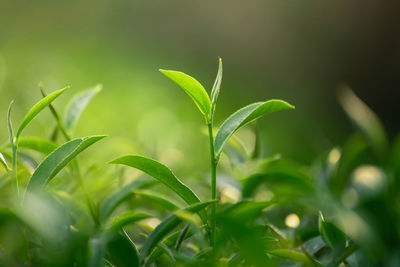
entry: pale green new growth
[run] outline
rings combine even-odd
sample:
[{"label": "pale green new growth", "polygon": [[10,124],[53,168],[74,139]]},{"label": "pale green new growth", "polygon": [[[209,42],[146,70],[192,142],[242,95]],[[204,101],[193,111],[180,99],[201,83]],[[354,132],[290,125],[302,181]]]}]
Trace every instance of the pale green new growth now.
[{"label": "pale green new growth", "polygon": [[224,122],[219,129],[215,138],[215,149],[216,157],[218,158],[225,144],[232,135],[237,130],[246,124],[262,116],[276,111],[288,109],[293,109],[295,107],[286,102],[281,100],[270,100],[265,102],[260,102],[254,103],[242,108],[234,113],[228,118]]},{"label": "pale green new growth", "polygon": [[72,132],[81,114],[86,107],[90,101],[97,93],[101,91],[102,87],[101,83],[93,88],[79,93],[73,97],[66,107],[64,124],[65,127],[68,132]]},{"label": "pale green new growth", "polygon": [[42,188],[63,168],[73,159],[80,153],[91,145],[100,140],[106,136],[89,136],[91,137],[78,138],[68,142],[64,144],[51,153],[46,159],[44,159],[36,169],[31,178],[27,187],[27,191],[37,190]]},{"label": "pale green new growth", "polygon": [[211,111],[211,107],[210,100],[206,91],[202,85],[197,80],[190,76],[182,72],[177,71],[167,70],[160,69],[159,71],[176,83],[190,96],[197,106],[202,113],[203,113],[207,121]]},{"label": "pale green new growth", "polygon": [[69,88],[70,87],[66,87],[57,91],[56,91],[42,99],[33,106],[26,115],[21,123],[17,132],[16,137],[18,139],[22,132],[32,119],[45,108],[59,96]]}]

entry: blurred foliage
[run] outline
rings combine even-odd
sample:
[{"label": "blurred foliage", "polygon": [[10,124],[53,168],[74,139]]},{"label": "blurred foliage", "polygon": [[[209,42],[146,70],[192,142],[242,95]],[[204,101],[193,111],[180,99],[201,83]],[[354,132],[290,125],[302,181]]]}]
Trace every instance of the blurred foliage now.
[{"label": "blurred foliage", "polygon": [[[398,1],[339,1],[321,3],[315,0],[297,1],[259,0],[252,2],[236,1],[84,1],[5,1],[0,4],[0,124],[0,242],[0,266],[137,266],[143,263],[150,266],[400,266],[400,261],[400,182],[400,140],[398,118],[399,76]],[[217,125],[236,108],[257,100],[281,97],[296,105],[296,112],[277,114],[241,129],[230,139],[221,155],[218,177],[217,239],[215,249],[209,247],[209,228],[196,214],[198,208],[210,215],[210,203],[202,202],[204,206],[189,205],[166,186],[138,170],[104,163],[126,154],[140,154],[156,159],[172,169],[174,174],[196,193],[201,201],[209,200],[210,185],[207,134],[196,108],[156,72],[158,68],[182,68],[206,81],[214,78],[214,60],[218,55],[224,58],[224,80],[215,119]],[[7,129],[7,106],[14,99],[11,115],[14,126],[20,125],[32,104],[55,89],[72,86],[33,120],[18,139],[9,140]],[[47,158],[46,165],[52,167],[45,182],[40,180],[40,190],[27,190],[34,172]],[[91,136],[107,134],[99,143],[80,146],[81,136]],[[62,147],[67,160],[54,165],[50,153]],[[20,200],[15,197],[15,176],[20,184]],[[13,167],[13,147],[17,143],[18,160]],[[356,92],[343,85],[335,98],[339,82],[347,82]],[[141,254],[146,244],[146,255]]]}]

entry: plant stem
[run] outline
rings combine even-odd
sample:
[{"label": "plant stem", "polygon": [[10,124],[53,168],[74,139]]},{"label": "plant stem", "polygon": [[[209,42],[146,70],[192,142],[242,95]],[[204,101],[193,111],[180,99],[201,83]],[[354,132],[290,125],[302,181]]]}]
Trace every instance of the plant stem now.
[{"label": "plant stem", "polygon": [[14,139],[12,145],[12,168],[14,176],[14,190],[16,197],[18,203],[19,200],[19,188],[17,170],[17,141],[18,140]]},{"label": "plant stem", "polygon": [[[209,139],[210,147],[211,170],[211,199],[213,200],[217,198],[217,194],[216,173],[216,162],[214,146],[214,140],[212,124],[212,119],[208,124]],[[211,238],[210,242],[212,247],[216,246],[215,245],[216,235],[216,203],[214,202],[211,207],[211,220],[210,218],[211,224]]]}]

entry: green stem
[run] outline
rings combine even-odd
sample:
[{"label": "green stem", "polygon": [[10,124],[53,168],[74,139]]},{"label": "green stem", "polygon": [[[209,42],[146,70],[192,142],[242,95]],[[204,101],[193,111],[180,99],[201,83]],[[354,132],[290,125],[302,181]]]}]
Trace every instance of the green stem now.
[{"label": "green stem", "polygon": [[16,197],[17,201],[19,201],[19,188],[17,170],[17,140],[15,139],[11,141],[13,142],[12,146],[12,168],[14,176],[14,190]]},{"label": "green stem", "polygon": [[[216,174],[216,170],[217,164],[215,155],[214,144],[214,138],[213,133],[212,122],[211,120],[208,124],[209,139],[210,147],[211,170],[211,199],[213,200],[217,198],[217,193]],[[210,242],[212,247],[216,246],[215,245],[216,235],[216,202],[213,202],[211,208],[211,220],[210,218],[211,224],[211,238]]]}]

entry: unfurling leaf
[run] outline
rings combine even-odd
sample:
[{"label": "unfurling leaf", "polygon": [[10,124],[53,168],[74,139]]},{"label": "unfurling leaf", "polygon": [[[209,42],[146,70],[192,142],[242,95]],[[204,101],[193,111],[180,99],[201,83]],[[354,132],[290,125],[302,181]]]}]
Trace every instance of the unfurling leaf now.
[{"label": "unfurling leaf", "polygon": [[216,78],[211,92],[211,112],[214,113],[216,105],[217,100],[219,95],[221,82],[222,80],[223,69],[222,60],[223,59],[219,58],[219,66]]}]

